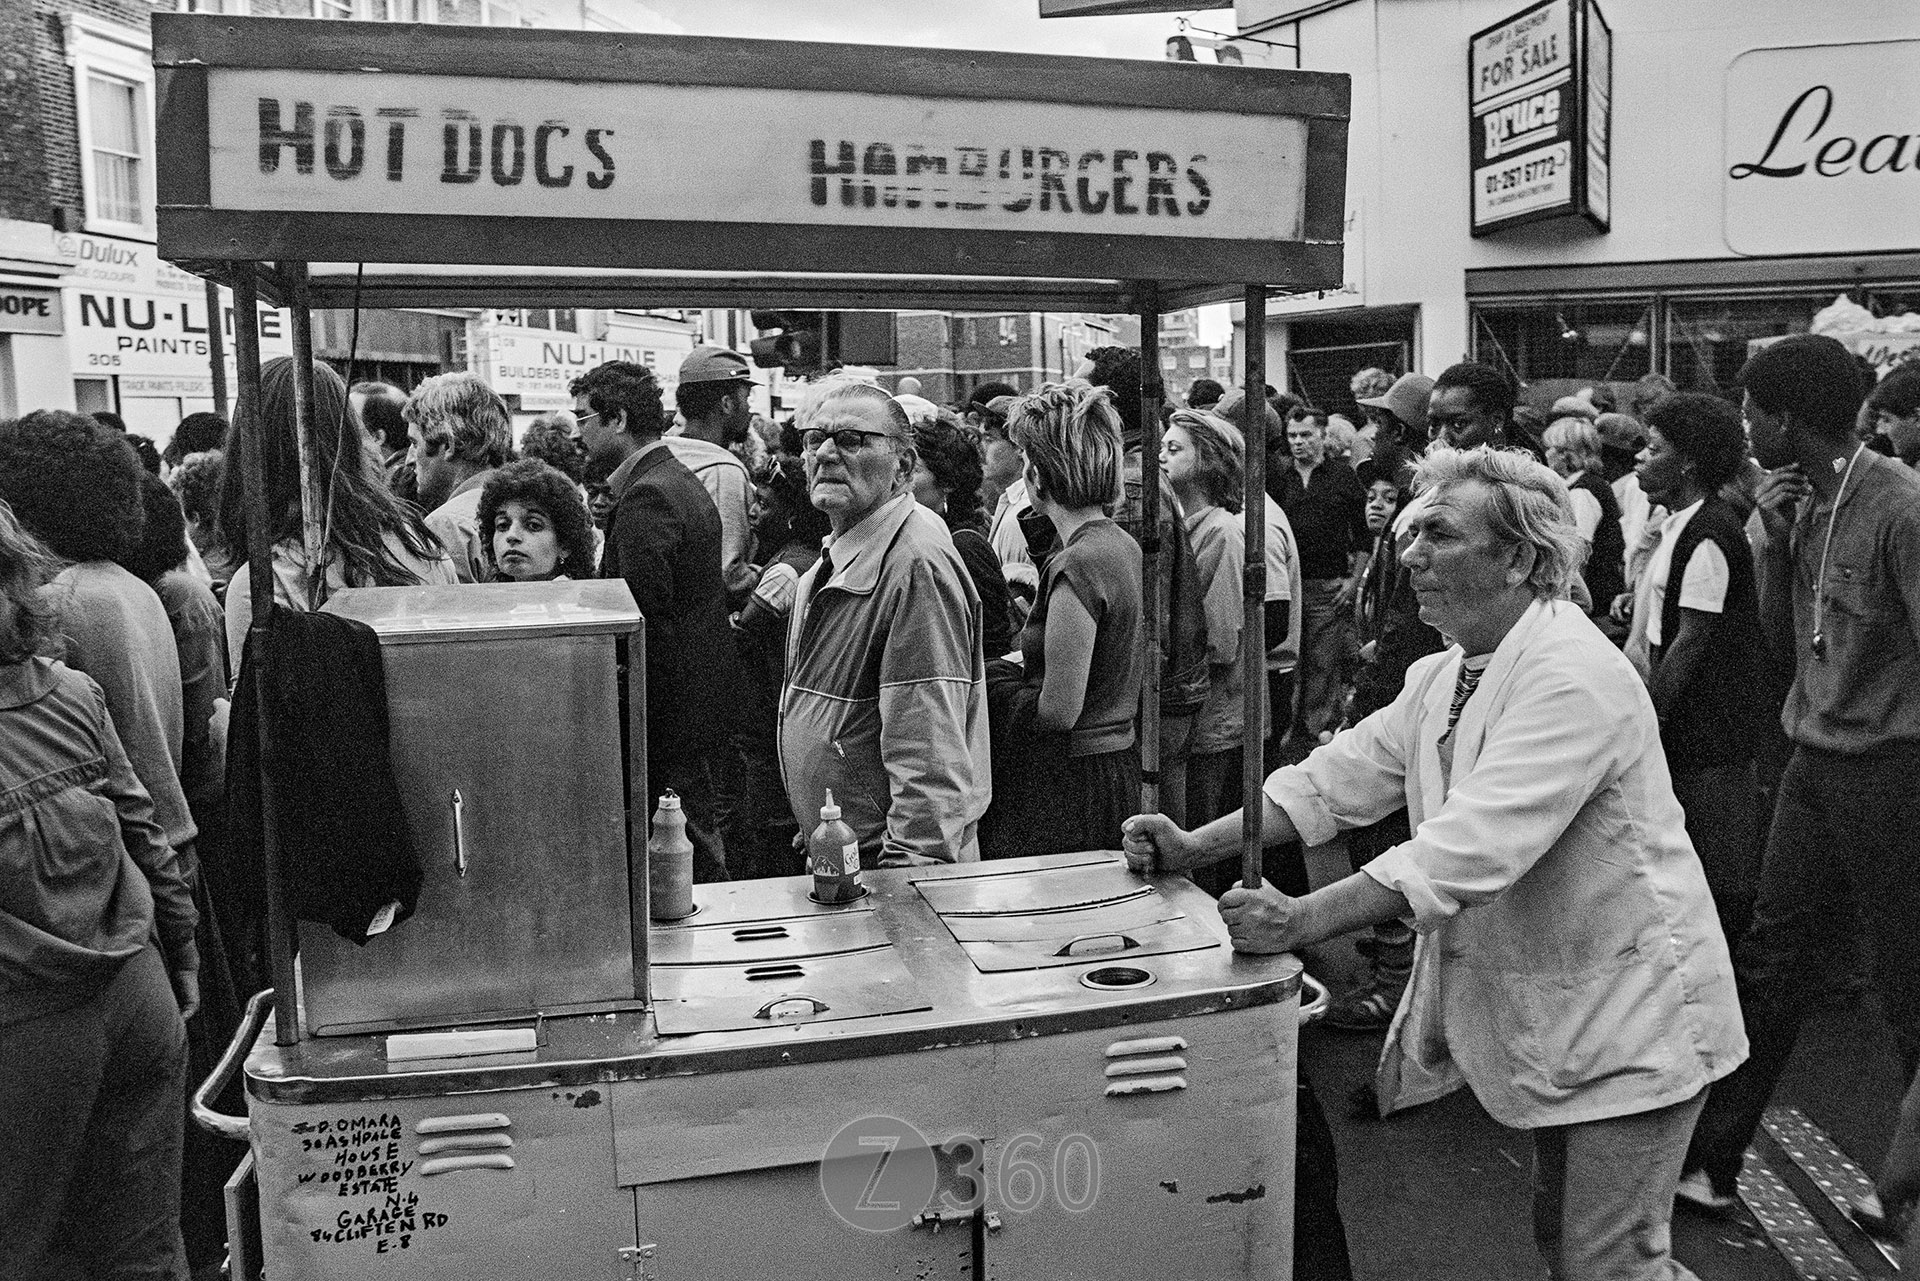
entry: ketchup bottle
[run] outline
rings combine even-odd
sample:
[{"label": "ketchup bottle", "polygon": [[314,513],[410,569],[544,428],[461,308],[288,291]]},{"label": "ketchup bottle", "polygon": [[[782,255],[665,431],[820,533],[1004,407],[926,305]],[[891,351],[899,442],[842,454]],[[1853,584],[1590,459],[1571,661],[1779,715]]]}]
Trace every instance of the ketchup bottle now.
[{"label": "ketchup bottle", "polygon": [[813,899],[824,904],[836,904],[850,902],[860,897],[863,892],[859,881],[860,859],[857,837],[841,819],[841,813],[829,789],[825,794],[820,823],[810,836],[808,849],[810,869],[814,880]]}]

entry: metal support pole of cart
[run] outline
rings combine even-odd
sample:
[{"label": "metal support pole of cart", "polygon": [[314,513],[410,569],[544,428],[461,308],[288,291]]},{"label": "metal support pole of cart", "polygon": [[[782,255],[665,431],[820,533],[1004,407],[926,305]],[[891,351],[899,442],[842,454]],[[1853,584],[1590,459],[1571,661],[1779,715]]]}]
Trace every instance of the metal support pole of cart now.
[{"label": "metal support pole of cart", "polygon": [[225,364],[225,338],[223,330],[223,309],[219,285],[210,279],[205,282],[205,290],[209,360],[214,411],[224,417],[228,416],[230,407]]},{"label": "metal support pole of cart", "polygon": [[319,424],[315,420],[314,360],[306,262],[280,264],[287,284],[293,354],[294,402],[301,496],[303,550],[309,571],[309,609],[317,609],[324,604],[327,593],[322,524],[327,505],[314,464],[313,441],[318,430],[341,434],[345,424]]},{"label": "metal support pole of cart", "polygon": [[259,745],[263,881],[265,885],[268,958],[274,985],[275,1045],[288,1046],[298,1042],[298,1022],[295,998],[293,935],[288,917],[281,872],[276,802],[265,762],[272,758],[272,729],[266,679],[267,645],[274,600],[273,546],[275,541],[265,482],[263,426],[260,420],[261,392],[256,267],[252,262],[235,263],[234,303],[238,398],[235,413],[247,527],[248,589],[252,618],[248,637],[254,660],[249,669],[254,686],[257,737]]},{"label": "metal support pole of cart", "polygon": [[1143,591],[1143,647],[1147,658],[1141,708],[1141,812],[1154,813],[1161,809],[1160,710],[1162,623],[1167,603],[1161,596],[1160,558],[1163,553],[1160,534],[1160,466],[1162,381],[1159,364],[1159,295],[1157,283],[1143,282],[1137,286],[1140,324],[1141,532]]},{"label": "metal support pole of cart", "polygon": [[[1263,864],[1262,816],[1264,768],[1260,728],[1266,720],[1268,705],[1265,626],[1266,571],[1265,550],[1266,455],[1265,288],[1249,285],[1245,291],[1245,385],[1244,548],[1243,591],[1244,620],[1241,653],[1244,704],[1243,775],[1242,883],[1251,888],[1261,885]],[[1302,602],[1290,601],[1289,609],[1299,609]]]}]

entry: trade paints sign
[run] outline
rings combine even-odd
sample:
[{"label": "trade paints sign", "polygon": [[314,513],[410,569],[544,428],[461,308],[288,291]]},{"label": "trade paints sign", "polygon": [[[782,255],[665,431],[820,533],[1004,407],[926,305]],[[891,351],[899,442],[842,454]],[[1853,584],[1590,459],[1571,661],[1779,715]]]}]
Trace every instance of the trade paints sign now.
[{"label": "trade paints sign", "polygon": [[1743,255],[1905,251],[1920,249],[1920,79],[1920,39],[1750,50],[1736,57],[1727,69],[1725,103],[1724,232],[1729,249]]},{"label": "trade paints sign", "polygon": [[[832,91],[390,74],[213,69],[208,80],[210,192],[212,208],[396,215],[462,213],[495,216],[1139,235],[1228,240],[1300,240],[1304,230],[1307,121],[1294,117],[1067,103],[957,99]],[[750,121],[751,128],[715,130],[715,121]]]},{"label": "trade paints sign", "polygon": [[1477,236],[1514,224],[1582,212],[1604,229],[1610,216],[1609,178],[1611,59],[1610,34],[1596,7],[1585,0],[1547,0],[1472,36],[1469,57],[1471,231]]}]

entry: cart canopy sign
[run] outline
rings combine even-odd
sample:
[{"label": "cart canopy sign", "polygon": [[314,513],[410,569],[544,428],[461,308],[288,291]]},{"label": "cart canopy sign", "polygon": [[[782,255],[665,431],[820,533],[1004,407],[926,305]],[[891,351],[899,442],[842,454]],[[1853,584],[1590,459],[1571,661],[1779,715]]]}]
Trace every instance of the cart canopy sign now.
[{"label": "cart canopy sign", "polygon": [[[223,219],[245,241],[308,227],[335,246],[301,245],[299,258],[386,261],[494,260],[503,243],[542,233],[563,262],[569,245],[624,243],[621,265],[748,268],[776,241],[792,270],[912,269],[883,259],[911,233],[985,237],[948,243],[948,271],[1125,276],[1130,246],[1159,241],[1157,258],[1191,257],[1318,241],[1325,215],[1309,194],[1345,169],[1346,78],[1096,60],[817,45],[819,56],[761,42],[413,27],[402,40],[380,23],[355,52],[356,25],[172,19],[156,22],[163,152],[184,166],[162,195],[162,234]],[[232,235],[181,245],[167,256],[237,257]],[[684,261],[693,239],[705,239],[705,262]]]},{"label": "cart canopy sign", "polygon": [[[1305,121],[1195,112],[1173,120],[1146,110],[880,97],[876,95],[489,80],[467,77],[236,72],[214,78],[209,99],[213,182],[217,207],[397,214],[443,213],[450,205],[499,217],[631,218],[938,228],[1037,229],[1287,240],[1299,238],[1303,211]],[[717,140],[710,120],[754,120],[755,132]]]},{"label": "cart canopy sign", "polygon": [[1471,230],[1475,237],[1516,224],[1574,213],[1583,214],[1604,231],[1610,220],[1609,153],[1612,37],[1592,0],[1546,0],[1472,37],[1469,59]]}]

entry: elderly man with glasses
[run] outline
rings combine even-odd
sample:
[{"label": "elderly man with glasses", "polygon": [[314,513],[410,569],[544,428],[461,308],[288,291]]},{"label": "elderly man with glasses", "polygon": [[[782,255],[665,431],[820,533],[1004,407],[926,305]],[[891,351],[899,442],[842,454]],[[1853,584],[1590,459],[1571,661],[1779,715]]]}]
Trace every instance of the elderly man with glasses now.
[{"label": "elderly man with glasses", "polygon": [[787,637],[787,686],[782,692],[778,740],[783,774],[801,832],[814,828],[829,790],[858,839],[863,868],[978,860],[977,827],[992,794],[980,601],[943,521],[916,501],[910,489],[916,460],[911,430],[903,409],[877,386],[840,380],[817,387],[799,415],[810,501],[827,515],[831,529],[822,557],[799,581]]},{"label": "elderly man with glasses", "polygon": [[[1748,1054],[1727,946],[1671,784],[1654,708],[1632,666],[1564,594],[1578,567],[1580,543],[1565,482],[1523,454],[1486,448],[1436,450],[1418,472],[1426,501],[1409,520],[1413,539],[1402,555],[1425,620],[1454,643],[1411,666],[1399,697],[1298,764],[1269,776],[1262,801],[1265,839],[1318,844],[1407,806],[1412,835],[1342,881],[1297,899],[1266,886],[1230,890],[1219,903],[1235,948],[1252,954],[1296,950],[1387,919],[1407,919],[1419,936],[1411,980],[1389,1032],[1376,1083],[1383,1112],[1431,1100],[1465,1083],[1497,1121],[1530,1132],[1535,1150],[1533,1229],[1554,1281],[1665,1281],[1692,1275],[1669,1257],[1670,1210],[1690,1132],[1712,1082],[1730,1073]],[[1190,834],[1151,814],[1128,819],[1123,842],[1131,865],[1177,871],[1236,852],[1243,820],[1238,812]]]}]

